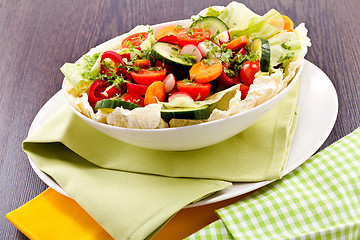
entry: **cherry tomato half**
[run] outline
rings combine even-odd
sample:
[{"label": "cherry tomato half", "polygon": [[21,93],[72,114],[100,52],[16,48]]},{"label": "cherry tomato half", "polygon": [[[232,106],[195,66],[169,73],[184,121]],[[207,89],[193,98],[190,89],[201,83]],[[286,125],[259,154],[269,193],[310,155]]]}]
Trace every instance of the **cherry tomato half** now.
[{"label": "cherry tomato half", "polygon": [[143,68],[138,71],[135,71],[131,72],[131,75],[134,81],[139,84],[148,86],[157,81],[163,81],[166,75],[166,70],[161,67],[156,67],[158,68],[154,69],[148,68],[150,69]]},{"label": "cherry tomato half", "polygon": [[139,32],[141,33],[136,33],[131,35],[123,40],[121,45],[123,49],[124,48],[130,48],[128,47],[132,46],[137,49],[140,50],[140,46],[143,41],[147,38],[149,33],[145,32]]},{"label": "cherry tomato half", "polygon": [[97,101],[104,99],[103,95],[102,97],[101,94],[101,93],[105,91],[110,84],[105,81],[99,79],[95,81],[94,81],[90,87],[89,89],[88,96],[88,101],[91,107],[94,108]]},{"label": "cherry tomato half", "polygon": [[127,93],[125,94],[120,98],[124,101],[130,102],[138,105],[142,107],[144,107],[144,101],[143,97],[139,94],[131,93]]},{"label": "cherry tomato half", "polygon": [[188,44],[199,45],[197,44],[204,41],[210,39],[210,31],[198,28],[191,28],[187,29],[183,29],[177,34],[178,44],[182,47]]},{"label": "cherry tomato half", "polygon": [[239,75],[236,76],[231,78],[223,71],[220,76],[219,78],[218,76],[217,82],[218,80],[219,84],[227,88],[228,87],[232,86],[240,82],[240,80]]},{"label": "cherry tomato half", "polygon": [[195,100],[196,100],[200,101],[205,99],[210,92],[211,86],[211,84],[209,83],[190,83],[179,81],[177,83],[177,89],[179,92],[183,92],[187,93]]},{"label": "cherry tomato half", "polygon": [[242,67],[240,71],[240,79],[245,85],[250,86],[255,78],[255,74],[260,70],[260,64],[259,60],[255,60],[255,62],[252,62],[249,60],[242,65]]}]

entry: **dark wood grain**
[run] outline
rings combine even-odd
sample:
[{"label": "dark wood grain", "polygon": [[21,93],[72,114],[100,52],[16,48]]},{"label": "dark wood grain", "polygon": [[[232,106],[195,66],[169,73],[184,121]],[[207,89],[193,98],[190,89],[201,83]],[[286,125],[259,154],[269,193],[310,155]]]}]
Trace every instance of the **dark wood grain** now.
[{"label": "dark wood grain", "polygon": [[[139,24],[151,24],[187,18],[210,5],[225,5],[231,1],[157,0],[134,0],[92,1],[80,0],[76,1],[36,0],[29,1],[25,0],[11,1],[0,0],[0,143],[0,239],[27,239],[18,230],[5,219],[5,214],[17,208],[43,191],[47,186],[38,178],[29,165],[26,155],[21,151],[21,145],[35,116],[44,103],[60,89],[62,77],[59,69],[64,62],[73,62],[89,49],[111,38],[128,31]],[[273,8],[288,16],[297,24],[305,21],[313,44],[306,58],[324,71],[332,81],[337,91],[339,99],[339,114],[333,130],[320,150],[354,130],[360,125],[360,106],[359,102],[360,82],[359,48],[360,42],[360,21],[358,17],[358,0],[337,1],[333,0],[305,0],[301,1],[279,0],[265,1],[259,0],[242,2],[260,15]]]}]

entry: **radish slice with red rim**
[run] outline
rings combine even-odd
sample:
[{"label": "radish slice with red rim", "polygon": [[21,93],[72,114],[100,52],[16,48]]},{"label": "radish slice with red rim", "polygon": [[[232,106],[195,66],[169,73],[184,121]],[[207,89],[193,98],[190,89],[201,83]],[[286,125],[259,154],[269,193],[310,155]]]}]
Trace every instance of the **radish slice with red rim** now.
[{"label": "radish slice with red rim", "polygon": [[191,99],[192,102],[194,102],[194,101],[190,94],[183,92],[175,92],[171,94],[168,99],[169,101],[169,102],[174,100],[176,98],[183,97]]},{"label": "radish slice with red rim", "polygon": [[173,90],[175,86],[176,82],[174,75],[170,73],[171,74],[169,74],[164,78],[163,82],[165,86],[166,91],[167,93]]},{"label": "radish slice with red rim", "polygon": [[229,31],[225,31],[216,36],[216,38],[220,46],[224,43],[226,43],[230,41],[230,35]]},{"label": "radish slice with red rim", "polygon": [[192,44],[188,44],[184,46],[181,50],[180,54],[182,55],[189,54],[187,55],[192,55],[196,57],[196,62],[200,62],[203,57],[203,55],[199,48],[196,46]]},{"label": "radish slice with red rim", "polygon": [[[220,47],[214,43],[210,41],[203,41],[205,42],[200,42],[198,45],[198,47],[200,50],[203,56],[206,56],[211,58],[216,57],[216,58],[220,58],[221,54],[220,51]],[[209,51],[211,53],[209,57],[208,55]],[[213,51],[214,50],[216,51]]]}]

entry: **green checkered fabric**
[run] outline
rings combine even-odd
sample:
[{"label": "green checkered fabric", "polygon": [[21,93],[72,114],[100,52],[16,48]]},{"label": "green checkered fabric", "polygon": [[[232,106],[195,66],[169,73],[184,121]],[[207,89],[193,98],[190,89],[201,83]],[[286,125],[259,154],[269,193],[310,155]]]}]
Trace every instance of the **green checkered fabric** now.
[{"label": "green checkered fabric", "polygon": [[281,179],[257,191],[253,194],[234,204],[218,210],[219,220],[204,228],[187,239],[206,239],[360,239],[360,127],[353,132],[320,152],[309,159],[298,168]]}]

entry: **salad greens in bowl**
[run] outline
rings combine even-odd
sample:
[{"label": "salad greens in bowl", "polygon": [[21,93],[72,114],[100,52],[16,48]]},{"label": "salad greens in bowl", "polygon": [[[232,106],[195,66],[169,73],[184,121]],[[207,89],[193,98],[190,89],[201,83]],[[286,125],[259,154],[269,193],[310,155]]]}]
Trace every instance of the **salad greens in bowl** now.
[{"label": "salad greens in bowl", "polygon": [[215,6],[207,8],[189,19],[150,26],[138,26],[129,32],[114,38],[92,49],[74,63],[65,63],[61,68],[64,78],[62,89],[67,103],[74,112],[87,123],[106,134],[119,140],[142,147],[164,150],[192,150],[215,144],[235,135],[252,125],[278,102],[282,99],[299,78],[307,48],[311,45],[304,22],[295,28],[293,22],[287,17],[272,9],[262,16],[257,15],[241,3],[231,2],[227,7]]}]

